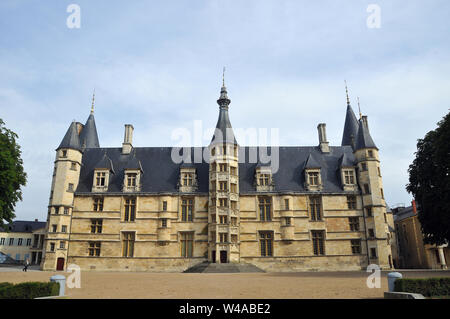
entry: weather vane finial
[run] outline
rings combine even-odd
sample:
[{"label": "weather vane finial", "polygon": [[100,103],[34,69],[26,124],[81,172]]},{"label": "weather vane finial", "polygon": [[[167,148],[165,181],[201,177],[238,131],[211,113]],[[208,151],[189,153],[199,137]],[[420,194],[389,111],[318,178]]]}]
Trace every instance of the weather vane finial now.
[{"label": "weather vane finial", "polygon": [[357,98],[358,106],[360,119],[362,119],[362,115],[360,105],[360,101],[358,96]]},{"label": "weather vane finial", "polygon": [[348,92],[347,84],[346,80],[344,80],[345,84],[346,94],[347,100],[347,104],[349,107],[350,103]]},{"label": "weather vane finial", "polygon": [[223,80],[222,78],[223,82],[223,86],[225,86],[224,79],[225,69],[225,65],[223,68]]},{"label": "weather vane finial", "polygon": [[94,109],[95,95],[95,88],[94,88],[92,100],[91,111],[91,113],[94,113]]}]

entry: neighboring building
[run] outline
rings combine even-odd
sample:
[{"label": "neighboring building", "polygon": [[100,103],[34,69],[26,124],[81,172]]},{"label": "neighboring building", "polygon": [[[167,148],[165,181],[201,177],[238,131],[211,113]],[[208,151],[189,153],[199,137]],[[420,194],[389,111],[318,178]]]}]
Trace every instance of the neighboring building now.
[{"label": "neighboring building", "polygon": [[[40,222],[36,219],[35,221],[15,221],[7,225],[2,229],[0,227],[0,252],[18,262],[24,262],[27,258],[31,264],[40,264],[42,259],[43,247],[46,226],[46,222]],[[2,259],[7,262],[6,258]]]},{"label": "neighboring building", "polygon": [[[101,148],[97,134],[92,103],[91,113],[85,125],[73,121],[56,152],[49,205],[45,251],[44,270],[64,270],[68,264],[77,264],[84,270],[165,271],[182,271],[203,261],[222,263],[250,263],[269,271],[330,270],[359,270],[376,263],[383,268],[391,268],[391,248],[387,241],[389,235],[378,150],[370,135],[366,115],[357,120],[347,97],[347,110],[341,146],[329,146],[324,124],[318,124],[319,146],[285,147],[270,150],[264,147],[240,147],[234,136],[228,113],[230,101],[224,84],[218,100],[219,116],[215,132],[209,146],[188,148],[183,151],[183,161],[176,163],[172,158],[173,147],[132,147],[133,125],[125,125],[125,137],[121,148]],[[275,163],[265,163],[260,153],[268,151],[279,154],[279,170],[274,169]],[[204,153],[210,156],[210,160],[201,159]]]},{"label": "neighboring building", "polygon": [[414,200],[411,207],[400,207],[393,209],[394,215],[395,228],[396,230],[398,251],[395,257],[397,259],[396,262],[398,268],[447,269],[447,260],[450,260],[450,249],[447,244],[439,246],[434,245],[424,244],[423,237],[421,230],[421,225],[418,218],[418,214],[415,202]]}]

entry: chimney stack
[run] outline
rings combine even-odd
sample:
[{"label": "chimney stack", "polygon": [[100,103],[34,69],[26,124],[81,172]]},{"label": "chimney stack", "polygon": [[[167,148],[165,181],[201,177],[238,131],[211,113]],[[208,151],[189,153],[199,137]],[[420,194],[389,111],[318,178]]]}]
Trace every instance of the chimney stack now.
[{"label": "chimney stack", "polygon": [[319,145],[322,152],[323,153],[328,153],[330,152],[329,147],[329,142],[327,141],[326,134],[326,125],[325,123],[321,123],[317,126],[319,138]]},{"label": "chimney stack", "polygon": [[365,126],[367,130],[369,130],[367,116],[365,115],[363,116],[362,117],[363,125]]},{"label": "chimney stack", "polygon": [[131,124],[125,124],[124,143],[123,141],[122,148],[122,154],[130,154],[130,153],[132,149],[132,139],[134,128]]}]

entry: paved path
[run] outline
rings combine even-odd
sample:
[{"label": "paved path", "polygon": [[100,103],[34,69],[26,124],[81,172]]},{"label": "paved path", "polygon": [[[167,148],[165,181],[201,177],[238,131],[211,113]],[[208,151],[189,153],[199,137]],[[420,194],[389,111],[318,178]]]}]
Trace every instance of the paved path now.
[{"label": "paved path", "polygon": [[[66,289],[69,298],[152,298],[165,299],[178,298],[183,299],[202,298],[212,298],[235,299],[250,298],[263,299],[268,298],[281,299],[314,298],[383,298],[384,291],[387,291],[387,272],[382,272],[381,288],[369,289],[366,284],[368,273],[363,271],[341,272],[308,272],[286,273],[235,273],[231,274],[215,273],[157,273],[135,272],[81,272],[81,288]],[[48,281],[51,276],[57,273],[67,277],[70,273],[56,272],[30,271],[26,273],[16,269],[8,272],[2,271],[0,266],[0,282]],[[450,271],[403,271],[404,278],[431,277],[450,277]]]}]

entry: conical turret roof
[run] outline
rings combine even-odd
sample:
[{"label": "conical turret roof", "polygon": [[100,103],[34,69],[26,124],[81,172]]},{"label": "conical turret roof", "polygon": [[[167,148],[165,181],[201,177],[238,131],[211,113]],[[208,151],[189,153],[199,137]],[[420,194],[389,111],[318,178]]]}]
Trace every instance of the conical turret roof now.
[{"label": "conical turret roof", "polygon": [[237,144],[231,124],[229,117],[228,111],[228,107],[231,101],[228,97],[226,87],[223,85],[221,89],[221,93],[220,97],[217,101],[220,107],[219,116],[215,131],[212,139],[211,144],[219,144],[224,143]]},{"label": "conical turret roof", "polygon": [[75,121],[73,121],[69,127],[65,135],[58,148],[56,149],[58,150],[62,148],[66,148],[70,149],[81,150],[80,143],[79,135],[78,134],[77,125]]},{"label": "conical turret roof", "polygon": [[369,132],[369,130],[367,126],[364,122],[363,120],[359,120],[359,126],[356,140],[356,144],[355,148],[356,150],[360,149],[369,148],[373,148],[378,149],[375,144]]},{"label": "conical turret roof", "polygon": [[81,132],[80,137],[80,144],[83,149],[86,148],[96,148],[100,147],[96,127],[93,111],[91,111],[91,113],[88,118]]},{"label": "conical turret roof", "polygon": [[343,134],[341,146],[343,146],[347,145],[352,146],[352,139],[356,139],[357,134],[358,130],[358,121],[356,117],[350,104],[348,104],[347,107],[346,115]]}]

